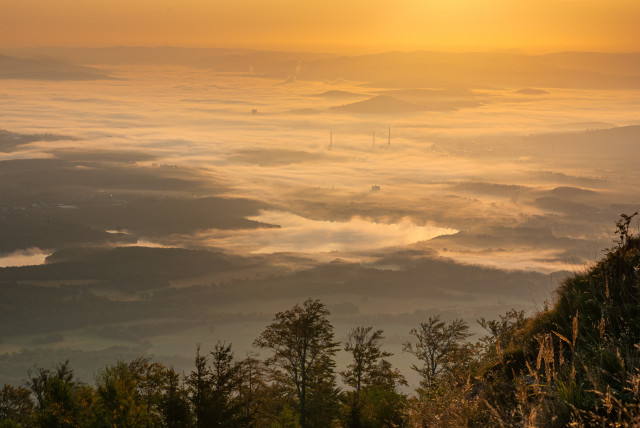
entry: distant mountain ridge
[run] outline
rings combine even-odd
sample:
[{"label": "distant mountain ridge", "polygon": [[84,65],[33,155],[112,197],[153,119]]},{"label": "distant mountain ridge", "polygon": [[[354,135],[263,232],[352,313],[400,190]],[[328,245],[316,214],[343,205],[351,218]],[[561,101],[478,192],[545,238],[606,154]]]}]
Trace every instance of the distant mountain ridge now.
[{"label": "distant mountain ridge", "polygon": [[[390,52],[365,55],[343,56],[327,53],[265,51],[242,49],[161,47],[111,47],[107,48],[33,48],[0,50],[5,55],[54,57],[70,63],[96,65],[170,65],[195,67],[220,72],[246,73],[251,75],[290,80],[333,81],[343,80],[363,82],[379,88],[422,88],[455,87],[479,88],[484,87],[547,88],[640,89],[640,53],[564,52],[540,55],[532,55],[516,52],[470,52],[462,53],[423,51],[407,52]],[[75,78],[95,78],[96,69],[63,70],[58,73],[62,76],[71,71],[78,73]],[[0,75],[3,68],[0,59]]]},{"label": "distant mountain ridge", "polygon": [[56,59],[48,58],[22,58],[0,55],[0,79],[19,79],[52,80],[87,80],[110,79],[109,76],[96,69],[89,67],[76,65],[71,63]]},{"label": "distant mountain ridge", "polygon": [[331,107],[332,111],[352,113],[379,114],[400,114],[416,112],[426,110],[423,106],[404,101],[387,95],[379,95],[372,98],[365,100],[339,106]]}]

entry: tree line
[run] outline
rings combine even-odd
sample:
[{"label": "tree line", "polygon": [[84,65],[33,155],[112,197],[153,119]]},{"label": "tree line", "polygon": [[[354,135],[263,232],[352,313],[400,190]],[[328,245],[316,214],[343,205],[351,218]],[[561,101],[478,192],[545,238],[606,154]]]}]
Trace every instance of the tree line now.
[{"label": "tree line", "polygon": [[[384,332],[369,326],[352,328],[343,344],[336,341],[329,311],[320,300],[309,299],[285,311],[279,312],[254,342],[254,346],[270,356],[260,360],[254,352],[237,359],[231,345],[219,340],[208,352],[197,346],[193,369],[182,376],[172,368],[143,356],[129,362],[119,361],[102,369],[97,373],[93,387],[75,378],[68,360],[52,369],[38,368],[31,372],[25,386],[5,385],[0,393],[0,427],[255,427],[278,428],[353,427],[404,427],[433,410],[427,403],[441,401],[447,391],[465,384],[473,369],[483,358],[478,348],[489,349],[486,345],[468,343],[469,327],[463,320],[442,321],[439,316],[432,317],[410,332],[413,339],[404,344],[404,350],[415,356],[418,361],[412,367],[422,378],[416,394],[406,394],[401,387],[408,386],[404,376],[387,360],[392,354],[383,349]],[[341,347],[349,354],[349,362],[341,371],[336,368],[335,356]],[[518,312],[519,319],[524,319],[523,313]]]}]

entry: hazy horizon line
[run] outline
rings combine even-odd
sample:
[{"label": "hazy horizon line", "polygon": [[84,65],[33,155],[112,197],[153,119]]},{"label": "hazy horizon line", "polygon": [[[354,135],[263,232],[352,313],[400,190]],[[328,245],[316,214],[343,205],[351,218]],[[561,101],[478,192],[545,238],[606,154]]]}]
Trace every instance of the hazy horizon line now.
[{"label": "hazy horizon line", "polygon": [[75,45],[71,46],[65,45],[40,45],[12,47],[0,46],[0,50],[9,51],[44,49],[85,49],[89,50],[112,49],[173,49],[196,50],[220,50],[258,52],[289,53],[302,53],[323,55],[354,56],[376,55],[394,53],[410,54],[417,53],[484,54],[509,54],[531,56],[540,56],[556,54],[583,53],[614,55],[621,55],[640,54],[640,50],[593,50],[577,49],[537,50],[518,48],[470,49],[446,49],[424,48],[409,49],[395,48],[384,48],[377,50],[375,48],[349,49],[345,51],[333,51],[325,49],[315,49],[311,47],[307,49],[292,48],[273,46],[274,47],[224,46],[217,45],[203,46],[173,45],[124,45],[120,44],[106,45],[97,46]]}]

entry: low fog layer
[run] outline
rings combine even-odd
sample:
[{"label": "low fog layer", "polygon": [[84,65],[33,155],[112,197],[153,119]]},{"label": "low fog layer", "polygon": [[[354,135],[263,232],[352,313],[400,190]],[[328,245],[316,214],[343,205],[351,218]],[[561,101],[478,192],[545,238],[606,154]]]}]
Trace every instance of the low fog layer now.
[{"label": "low fog layer", "polygon": [[[621,213],[631,214],[639,209],[639,150],[637,55],[562,54],[531,57],[522,55],[390,54],[351,58],[314,54],[281,54],[237,51],[141,50],[128,57],[117,50],[49,50],[67,63],[87,64],[111,79],[70,81],[29,79],[12,80],[0,89],[0,284],[2,296],[0,342],[1,382],[19,383],[33,363],[48,366],[69,356],[86,381],[104,362],[145,352],[181,367],[188,367],[197,342],[230,341],[241,355],[275,313],[309,297],[321,298],[330,308],[340,336],[356,325],[373,325],[386,331],[390,350],[397,352],[409,329],[436,312],[447,318],[494,318],[512,308],[534,311],[550,299],[559,280],[597,260],[612,243],[615,222]],[[398,365],[407,367],[407,356],[396,355]]]}]

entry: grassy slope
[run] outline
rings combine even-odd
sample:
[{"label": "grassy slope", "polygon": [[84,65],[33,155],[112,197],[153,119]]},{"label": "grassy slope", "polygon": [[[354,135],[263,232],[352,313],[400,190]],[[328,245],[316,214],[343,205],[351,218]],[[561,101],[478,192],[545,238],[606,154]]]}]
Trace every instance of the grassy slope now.
[{"label": "grassy slope", "polygon": [[617,247],[610,249],[605,258],[587,271],[568,278],[559,287],[555,304],[528,321],[525,326],[514,334],[495,364],[489,366],[484,375],[485,382],[481,395],[490,407],[490,419],[501,425],[534,423],[538,426],[565,426],[569,423],[575,423],[579,426],[633,426],[640,421],[640,346],[640,237],[629,237]]}]

